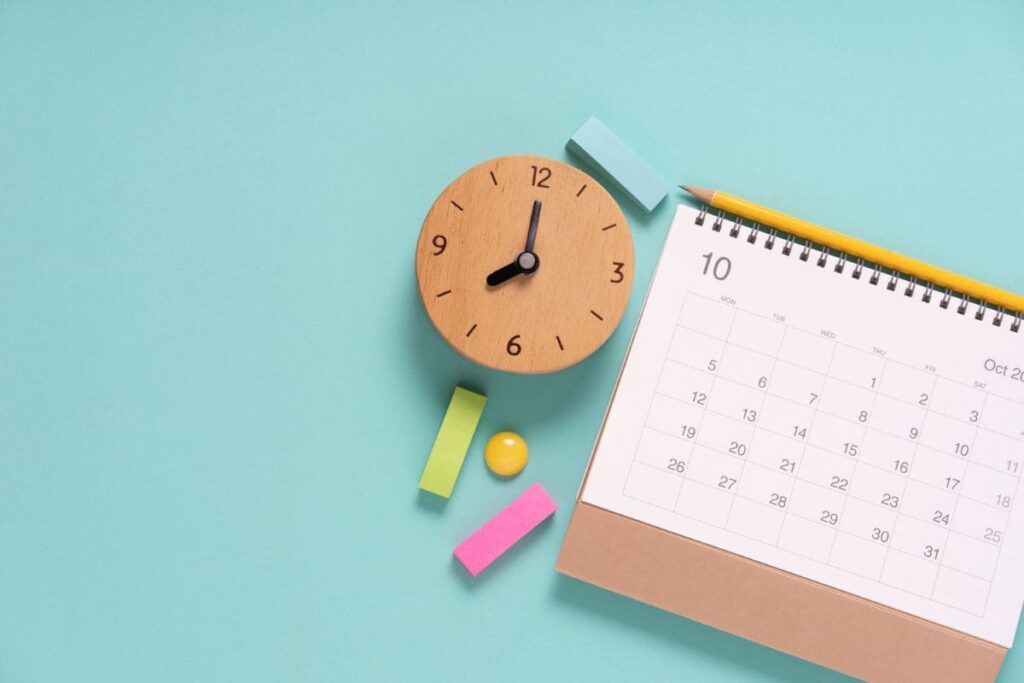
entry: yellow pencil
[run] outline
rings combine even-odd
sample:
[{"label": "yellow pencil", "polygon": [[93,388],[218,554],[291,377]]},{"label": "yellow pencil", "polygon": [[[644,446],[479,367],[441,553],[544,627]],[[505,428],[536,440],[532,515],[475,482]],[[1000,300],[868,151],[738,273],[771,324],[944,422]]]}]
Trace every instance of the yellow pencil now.
[{"label": "yellow pencil", "polygon": [[1024,312],[1024,297],[889,250],[876,245],[820,226],[721,191],[684,186],[679,187],[710,206],[779,230],[914,277],[942,288],[946,288],[1015,312]]}]

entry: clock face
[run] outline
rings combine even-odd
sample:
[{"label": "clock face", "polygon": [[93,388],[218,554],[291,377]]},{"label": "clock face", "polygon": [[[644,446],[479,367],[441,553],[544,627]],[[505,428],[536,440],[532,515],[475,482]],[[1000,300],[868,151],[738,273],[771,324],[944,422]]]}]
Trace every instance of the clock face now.
[{"label": "clock face", "polygon": [[416,272],[422,301],[434,325],[450,345],[471,360],[496,369],[524,373],[543,373],[563,369],[584,359],[603,344],[618,325],[628,302],[633,277],[634,257],[629,226],[614,199],[590,176],[562,162],[535,156],[507,156],[484,162],[461,175],[437,197],[424,222],[417,245]]}]

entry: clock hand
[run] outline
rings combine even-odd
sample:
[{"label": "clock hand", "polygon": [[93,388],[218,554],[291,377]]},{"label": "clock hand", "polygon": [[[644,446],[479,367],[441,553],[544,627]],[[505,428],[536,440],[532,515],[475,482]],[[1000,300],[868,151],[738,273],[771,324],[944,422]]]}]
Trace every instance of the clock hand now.
[{"label": "clock hand", "polygon": [[534,252],[534,246],[541,208],[541,200],[535,200],[531,216],[526,243],[524,250],[524,252]]},{"label": "clock hand", "polygon": [[499,285],[520,274],[530,274],[536,271],[539,266],[539,259],[536,254],[530,251],[524,251],[517,256],[516,260],[502,267],[488,275],[486,281],[489,286],[493,287]]},{"label": "clock hand", "polygon": [[487,276],[487,284],[492,287],[499,285],[520,274],[532,274],[539,268],[539,258],[533,250],[534,246],[541,208],[541,200],[535,200],[532,211],[525,248],[517,257],[515,261],[500,268]]},{"label": "clock hand", "polygon": [[522,272],[518,259],[502,267],[488,275],[486,279],[487,285],[493,287],[501,284]]}]

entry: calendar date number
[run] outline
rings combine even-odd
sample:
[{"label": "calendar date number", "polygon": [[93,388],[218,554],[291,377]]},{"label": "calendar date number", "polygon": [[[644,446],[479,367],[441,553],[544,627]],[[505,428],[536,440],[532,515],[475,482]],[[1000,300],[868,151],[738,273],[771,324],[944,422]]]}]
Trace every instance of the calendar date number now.
[{"label": "calendar date number", "polygon": [[702,255],[704,263],[702,274],[706,276],[709,275],[720,281],[726,280],[731,273],[732,265],[731,260],[726,257],[720,257],[716,258],[713,251]]}]

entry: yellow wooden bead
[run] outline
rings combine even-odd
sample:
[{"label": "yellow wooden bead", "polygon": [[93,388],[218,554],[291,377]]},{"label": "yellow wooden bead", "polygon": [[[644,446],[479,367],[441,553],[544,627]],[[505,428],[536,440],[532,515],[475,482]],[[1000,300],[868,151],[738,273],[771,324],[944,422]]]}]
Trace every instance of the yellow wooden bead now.
[{"label": "yellow wooden bead", "polygon": [[486,463],[490,470],[499,476],[508,477],[516,475],[526,466],[528,458],[528,447],[523,437],[516,433],[508,431],[504,431],[496,434],[490,438],[486,445],[484,455]]}]

